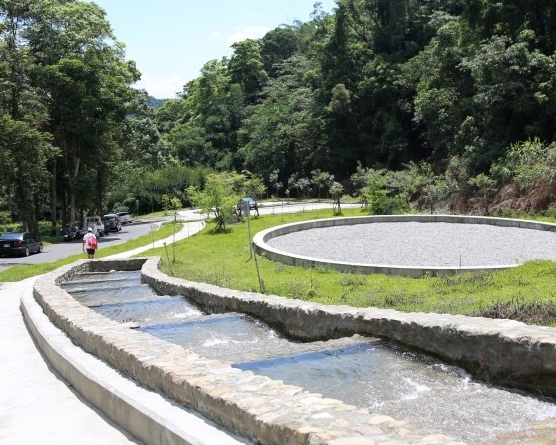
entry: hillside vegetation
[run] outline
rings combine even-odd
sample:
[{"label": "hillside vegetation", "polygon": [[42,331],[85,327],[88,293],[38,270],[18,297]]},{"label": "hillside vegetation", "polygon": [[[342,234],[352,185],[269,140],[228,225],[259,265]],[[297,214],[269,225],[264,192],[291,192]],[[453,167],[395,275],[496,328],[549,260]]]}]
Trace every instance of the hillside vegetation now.
[{"label": "hillside vegetation", "polygon": [[513,211],[554,214],[556,107],[556,2],[541,0],[533,8],[525,2],[481,0],[338,0],[333,12],[325,14],[317,4],[307,23],[297,22],[270,30],[263,38],[235,43],[231,57],[207,61],[198,78],[186,84],[178,98],[159,102],[132,87],[141,74],[126,57],[101,8],[92,3],[74,0],[8,0],[0,4],[0,223],[19,221],[36,233],[39,220],[49,219],[55,232],[57,224],[81,219],[85,215],[126,209],[138,214],[191,203],[186,190],[203,190],[209,174],[229,172],[260,180],[259,196],[291,197],[358,196],[373,214],[405,211],[409,205],[423,210],[485,213]]}]

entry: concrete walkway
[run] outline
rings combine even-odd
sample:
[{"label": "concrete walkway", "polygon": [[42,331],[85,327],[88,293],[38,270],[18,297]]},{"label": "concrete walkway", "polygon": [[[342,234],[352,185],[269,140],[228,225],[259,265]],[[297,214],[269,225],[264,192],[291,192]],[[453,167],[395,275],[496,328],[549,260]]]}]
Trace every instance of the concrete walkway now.
[{"label": "concrete walkway", "polygon": [[[23,319],[19,306],[23,300],[28,305],[33,304],[32,289],[35,277],[16,283],[0,283],[0,445],[101,445],[142,444],[94,408],[83,398],[52,368],[35,344]],[[177,429],[188,430],[182,436],[188,436],[183,443],[214,445],[233,445],[249,443],[242,439],[229,436],[218,428],[188,412],[140,388],[125,379],[114,384],[119,392],[125,386],[135,386],[129,390],[142,403],[168,419]],[[48,331],[55,330],[56,342],[64,344],[69,360],[83,360],[83,366],[97,367],[101,365],[98,360],[72,345],[62,332],[53,327],[38,308],[25,309],[39,313],[46,319],[40,321]],[[176,235],[154,243],[154,247],[161,247],[199,232],[204,226],[203,215],[193,211],[179,211],[179,218],[188,221]],[[113,256],[119,258],[131,257],[153,248],[152,244]],[[289,212],[304,210],[304,206],[289,206],[285,209],[273,206],[262,211],[268,214],[280,211]],[[107,375],[114,372],[109,369],[101,371]],[[322,206],[313,204],[313,208]]]},{"label": "concrete walkway", "polygon": [[[127,258],[138,255],[153,248],[160,248],[186,238],[202,230],[205,225],[205,221],[199,220],[195,221],[185,222],[181,231],[165,239],[163,239],[135,249],[106,257],[111,259],[122,258]],[[180,219],[186,218],[186,212],[182,212]]]},{"label": "concrete walkway", "polygon": [[[54,351],[53,356],[59,355],[56,366],[68,367],[64,360],[68,361],[77,368],[77,373],[87,374],[88,370],[93,376],[79,377],[94,395],[96,385],[100,384],[117,390],[118,396],[134,409],[143,413],[150,412],[162,426],[157,434],[172,435],[176,433],[186,440],[169,441],[175,443],[236,445],[244,442],[231,437],[209,422],[153,393],[140,388],[133,382],[124,378],[99,360],[74,346],[65,335],[50,323],[32,296],[32,289],[36,276],[17,283],[0,283],[0,445],[102,445],[143,444],[97,410],[54,370],[37,346],[30,334],[20,310],[20,304],[24,301],[26,313],[33,318],[32,330],[37,331],[44,337],[41,348],[47,343]],[[155,248],[179,240],[196,233],[204,227],[204,221],[185,222],[184,228],[174,236],[154,243]],[[129,416],[129,406],[120,407],[113,397],[103,394],[96,397],[108,400],[107,404]],[[154,247],[150,244],[116,256],[121,258],[136,255]]]},{"label": "concrete walkway", "polygon": [[32,292],[35,277],[21,282],[4,284],[0,289],[0,444],[5,445],[74,445],[79,444],[96,445],[139,444],[133,438],[113,424],[89,405],[63,380],[50,367],[45,361],[28,332],[19,309],[21,296]]}]

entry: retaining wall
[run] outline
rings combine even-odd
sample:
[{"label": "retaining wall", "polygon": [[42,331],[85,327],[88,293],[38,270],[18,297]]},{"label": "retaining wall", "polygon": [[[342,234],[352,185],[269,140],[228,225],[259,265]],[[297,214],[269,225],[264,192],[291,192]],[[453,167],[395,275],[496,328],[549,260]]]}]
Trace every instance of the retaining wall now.
[{"label": "retaining wall", "polygon": [[449,438],[417,430],[408,424],[305,391],[299,388],[233,368],[228,364],[203,358],[190,351],[105,318],[77,302],[57,284],[79,271],[131,268],[142,266],[143,280],[163,294],[187,296],[208,312],[243,312],[264,320],[292,337],[307,340],[316,340],[358,334],[382,337],[435,355],[450,363],[460,365],[481,379],[556,397],[556,329],[530,326],[515,321],[420,313],[408,313],[370,308],[359,309],[343,306],[329,306],[246,292],[241,292],[169,277],[158,270],[159,258],[146,260],[120,261],[80,261],[37,279],[34,289],[35,297],[46,313],[56,325],[67,332],[74,342],[126,373],[145,386],[168,395],[177,401],[200,412],[218,423],[259,443],[275,445],[326,444],[334,445],[363,444],[448,444],[461,443]]},{"label": "retaining wall", "polygon": [[516,264],[495,266],[458,267],[406,266],[394,266],[390,265],[357,263],[327,260],[299,255],[282,251],[266,243],[275,237],[302,230],[350,225],[399,222],[443,223],[479,224],[539,230],[556,232],[556,224],[544,223],[533,221],[513,219],[488,217],[455,215],[385,215],[383,216],[370,216],[339,218],[320,219],[282,225],[258,232],[253,238],[254,249],[257,254],[264,255],[270,260],[290,265],[313,268],[318,267],[326,267],[343,272],[371,274],[376,273],[417,278],[427,274],[433,276],[442,276],[468,272],[483,272],[516,267]]}]

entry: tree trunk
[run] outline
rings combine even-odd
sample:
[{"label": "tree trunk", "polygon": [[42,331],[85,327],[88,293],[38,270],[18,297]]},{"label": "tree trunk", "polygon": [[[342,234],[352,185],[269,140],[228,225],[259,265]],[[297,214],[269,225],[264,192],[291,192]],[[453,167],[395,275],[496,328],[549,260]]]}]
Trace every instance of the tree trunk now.
[{"label": "tree trunk", "polygon": [[103,214],[102,192],[103,191],[102,176],[100,170],[97,170],[97,205],[98,215],[102,216]]},{"label": "tree trunk", "polygon": [[63,188],[62,189],[62,201],[61,199],[62,205],[62,217],[61,215],[62,223],[62,227],[68,220],[67,198],[66,190],[67,189]]},{"label": "tree trunk", "polygon": [[29,232],[38,237],[39,236],[38,223],[35,204],[35,196],[31,194],[25,184],[20,181],[17,185],[17,194],[19,198],[19,204],[18,206],[21,218],[24,226],[24,230]]},{"label": "tree trunk", "polygon": [[69,222],[70,226],[73,226],[76,218],[76,203],[75,205],[76,200],[75,193],[74,180],[77,176],[79,172],[80,160],[79,158],[75,158],[75,163],[73,175],[68,175],[69,191],[69,197],[68,214]]},{"label": "tree trunk", "polygon": [[51,175],[52,173],[50,188],[50,201],[51,223],[51,235],[54,236],[58,233],[57,223],[58,220],[57,215],[57,183],[56,179],[57,173],[57,162],[55,158],[51,164]]}]

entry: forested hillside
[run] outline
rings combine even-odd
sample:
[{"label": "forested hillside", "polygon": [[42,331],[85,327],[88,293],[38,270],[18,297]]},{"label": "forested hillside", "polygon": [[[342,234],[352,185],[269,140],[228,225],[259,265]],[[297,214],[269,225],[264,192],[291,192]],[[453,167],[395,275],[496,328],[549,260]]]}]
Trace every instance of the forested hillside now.
[{"label": "forested hillside", "polygon": [[235,44],[232,57],[207,62],[200,77],[184,87],[182,98],[165,103],[157,114],[158,127],[177,159],[189,165],[208,165],[218,169],[246,169],[261,176],[270,189],[276,181],[295,195],[299,178],[311,179],[320,172],[328,172],[353,192],[352,174],[374,174],[374,187],[381,186],[390,194],[406,193],[430,203],[451,199],[464,211],[470,208],[469,198],[491,199],[503,185],[514,184],[511,194],[516,199],[544,180],[542,203],[531,203],[536,209],[546,208],[552,198],[556,119],[556,2],[540,0],[533,9],[523,1],[494,1],[338,0],[335,12],[329,16],[316,9],[310,22],[275,28],[259,40],[247,40]]},{"label": "forested hillside", "polygon": [[38,219],[50,218],[53,223],[74,221],[84,215],[122,208],[137,212],[159,209],[172,198],[188,205],[187,187],[203,185],[210,171],[244,172],[245,177],[261,179],[269,194],[284,196],[325,196],[333,185],[335,192],[360,196],[375,214],[403,210],[410,204],[429,209],[489,212],[504,206],[541,212],[553,206],[556,171],[556,2],[539,0],[533,9],[527,2],[479,0],[338,0],[335,11],[327,15],[317,5],[308,22],[280,26],[259,39],[235,43],[231,57],[207,61],[198,78],[184,85],[180,98],[157,102],[132,86],[141,77],[133,62],[128,61],[101,8],[92,3],[74,0],[0,0],[0,222],[20,221],[35,232]]},{"label": "forested hillside", "polygon": [[150,96],[149,95],[146,102],[147,106],[154,108],[155,110],[161,107],[168,99],[161,99]]}]

